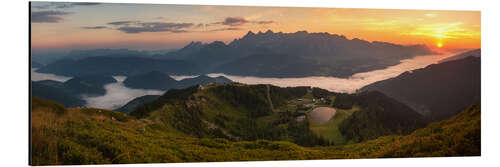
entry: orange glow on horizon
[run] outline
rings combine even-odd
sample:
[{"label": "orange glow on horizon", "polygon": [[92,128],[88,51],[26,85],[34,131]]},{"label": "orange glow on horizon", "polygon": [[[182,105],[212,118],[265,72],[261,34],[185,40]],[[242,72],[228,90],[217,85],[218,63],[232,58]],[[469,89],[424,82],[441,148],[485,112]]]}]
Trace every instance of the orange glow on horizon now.
[{"label": "orange glow on horizon", "polygon": [[[117,4],[107,4],[102,6],[76,9],[78,8],[64,9],[73,13],[62,16],[64,20],[57,23],[31,23],[31,47],[35,49],[40,48],[61,48],[65,49],[92,48],[115,48],[126,47],[130,49],[143,49],[148,50],[180,48],[192,41],[200,41],[206,43],[217,41],[228,43],[235,39],[243,37],[249,30],[254,32],[271,30],[275,32],[292,33],[305,30],[311,33],[320,32],[343,35],[350,39],[356,38],[369,41],[381,41],[404,45],[426,44],[431,49],[445,50],[481,48],[481,11],[408,10],[382,9],[317,8],[252,7],[232,6],[168,5],[137,5],[129,4],[126,8]],[[183,33],[155,32],[125,33],[116,26],[107,23],[125,20],[138,20],[144,22],[193,23],[191,27],[185,28]],[[233,26],[218,24],[228,17],[236,17],[246,19],[239,25]],[[101,26],[106,28],[98,29],[82,29],[82,27],[92,27]],[[257,24],[261,21],[272,21],[271,24]],[[133,10],[142,11],[149,11],[146,13],[134,13]]]}]

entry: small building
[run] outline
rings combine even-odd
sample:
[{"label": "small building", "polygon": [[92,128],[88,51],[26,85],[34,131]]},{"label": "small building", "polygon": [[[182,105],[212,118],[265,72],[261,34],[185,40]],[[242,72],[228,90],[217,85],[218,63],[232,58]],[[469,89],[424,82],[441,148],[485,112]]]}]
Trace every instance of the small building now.
[{"label": "small building", "polygon": [[306,116],[304,115],[299,115],[301,116],[297,116],[296,119],[297,122],[301,122],[305,120],[306,118]]}]

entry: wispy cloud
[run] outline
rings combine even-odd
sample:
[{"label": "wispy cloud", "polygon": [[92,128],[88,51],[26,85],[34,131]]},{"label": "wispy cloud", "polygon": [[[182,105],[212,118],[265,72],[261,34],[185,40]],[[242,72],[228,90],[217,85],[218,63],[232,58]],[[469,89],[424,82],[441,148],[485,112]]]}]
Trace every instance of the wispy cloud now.
[{"label": "wispy cloud", "polygon": [[271,24],[276,22],[271,20],[261,21],[251,21],[245,18],[239,17],[228,17],[223,20],[224,21],[219,22],[211,23],[211,25],[217,25],[217,24],[229,26],[242,26],[248,23],[257,24]]},{"label": "wispy cloud", "polygon": [[274,21],[258,21],[255,23],[260,24],[271,24],[276,22]]},{"label": "wispy cloud", "polygon": [[225,31],[232,31],[243,30],[243,28],[233,27],[227,27],[229,28],[224,28],[214,29],[206,31],[206,32],[210,32]]},{"label": "wispy cloud", "polygon": [[90,30],[99,29],[106,29],[109,27],[103,26],[85,26],[80,28],[85,29],[92,29]]},{"label": "wispy cloud", "polygon": [[145,32],[166,32],[177,33],[190,32],[185,28],[189,28],[195,26],[195,24],[191,23],[184,23],[162,22],[151,22],[129,21],[118,21],[116,22],[109,22],[108,24],[110,25],[117,26],[116,29],[125,33],[134,34]]},{"label": "wispy cloud", "polygon": [[[164,22],[161,21],[151,22],[132,20],[128,20],[116,21],[105,23],[111,27],[106,27],[107,28],[118,30],[125,33],[132,34],[136,34],[146,32],[166,32],[175,33],[198,32],[208,32],[225,31],[229,31],[244,30],[240,26],[247,24],[257,24],[261,25],[266,24],[272,24],[276,21],[268,20],[253,21],[240,17],[226,17],[223,21],[211,23],[186,23]],[[106,28],[99,26],[93,27],[81,27],[87,29],[101,29]],[[156,17],[153,19],[163,19],[163,17]]]},{"label": "wispy cloud", "polygon": [[128,25],[137,23],[140,21],[117,21],[113,22],[110,22],[106,24],[118,26],[119,25]]},{"label": "wispy cloud", "polygon": [[86,2],[77,2],[73,3],[63,2],[50,2],[52,3],[42,5],[34,6],[32,6],[32,8],[37,9],[50,9],[48,8],[57,9],[62,9],[71,8],[79,6],[94,6],[99,5],[102,3]]},{"label": "wispy cloud", "polygon": [[225,20],[221,22],[217,22],[216,24],[228,25],[229,26],[240,26],[245,24],[249,22],[249,21],[244,18],[236,17],[229,17],[225,18]]},{"label": "wispy cloud", "polygon": [[99,5],[102,3],[88,2],[75,2],[77,3],[72,3],[72,5],[79,6],[92,6]]},{"label": "wispy cloud", "polygon": [[480,36],[480,32],[473,31],[468,29],[464,28],[462,22],[456,22],[452,23],[448,23],[428,24],[420,25],[417,27],[408,32],[402,33],[403,35],[424,36],[437,38],[444,39],[455,39]]},{"label": "wispy cloud", "polygon": [[31,12],[31,22],[34,23],[56,23],[60,22],[64,20],[61,16],[71,14],[71,12],[55,11],[34,11],[36,12]]},{"label": "wispy cloud", "polygon": [[430,17],[436,17],[438,15],[433,13],[427,13],[429,14],[425,14],[425,16]]}]

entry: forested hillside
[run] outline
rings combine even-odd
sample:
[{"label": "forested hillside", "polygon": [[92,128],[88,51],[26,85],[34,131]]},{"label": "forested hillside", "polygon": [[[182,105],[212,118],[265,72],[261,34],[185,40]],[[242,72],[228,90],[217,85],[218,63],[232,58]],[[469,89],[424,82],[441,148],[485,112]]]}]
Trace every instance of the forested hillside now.
[{"label": "forested hillside", "polygon": [[355,144],[332,146],[303,147],[287,141],[271,141],[267,140],[245,141],[232,141],[224,138],[208,137],[199,138],[182,132],[170,126],[164,126],[164,120],[158,119],[139,119],[119,112],[96,109],[64,108],[62,105],[33,96],[32,101],[33,108],[31,112],[32,152],[32,165],[44,165],[53,164],[57,165],[82,164],[89,164],[165,162],[199,162],[222,161],[257,160],[282,160],[351,158],[400,157],[457,156],[480,156],[481,109],[479,103],[475,104],[451,119],[429,124],[426,128],[419,129],[406,136],[387,136]]},{"label": "forested hillside", "polygon": [[473,56],[468,57],[456,60],[448,61],[442,63],[430,65],[424,68],[406,72],[396,77],[390,79],[379,81],[361,88],[360,92],[365,91],[379,91],[390,97],[395,99],[407,105],[416,111],[424,115],[429,119],[435,121],[449,118],[480,99],[481,91],[481,58]]}]

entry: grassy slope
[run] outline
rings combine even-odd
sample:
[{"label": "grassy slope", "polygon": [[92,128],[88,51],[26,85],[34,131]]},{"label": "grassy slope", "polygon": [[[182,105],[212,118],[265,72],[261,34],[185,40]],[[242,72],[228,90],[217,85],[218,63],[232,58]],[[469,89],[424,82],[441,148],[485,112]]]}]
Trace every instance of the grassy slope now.
[{"label": "grassy slope", "polygon": [[314,159],[321,158],[321,152],[310,148],[301,147],[289,142],[273,142],[264,140],[233,142],[219,138],[197,138],[186,135],[172,128],[164,126],[148,119],[137,119],[118,112],[95,109],[79,109],[75,108],[65,109],[55,103],[36,98],[33,99],[32,122],[32,141],[33,165],[64,164],[131,163],[162,162],[187,162],[210,161],[257,160],[300,159]]},{"label": "grassy slope", "polygon": [[476,103],[452,118],[438,122],[432,123],[423,128],[416,130],[410,134],[405,136],[386,136],[356,144],[350,144],[342,146],[327,147],[319,148],[325,151],[334,152],[334,157],[357,158],[395,157],[428,157],[451,156],[481,156],[481,107],[479,103]]},{"label": "grassy slope", "polygon": [[[225,85],[214,85],[204,86],[203,88],[193,87],[178,91],[173,89],[151,104],[147,104],[130,114],[154,120],[159,120],[166,126],[171,126],[187,134],[199,137],[217,137],[226,138],[234,141],[266,139],[269,140],[281,140],[290,141],[304,146],[321,145],[329,144],[309,130],[308,121],[298,122],[294,119],[297,115],[296,110],[285,110],[289,100],[304,96],[307,92],[307,88],[281,88],[273,86],[270,87],[270,98],[267,97],[267,89],[266,85],[257,85],[227,84]],[[272,103],[277,108],[276,112],[271,109],[269,99],[272,99]]]},{"label": "grassy slope", "polygon": [[186,135],[171,127],[162,125],[152,120],[134,118],[118,112],[95,109],[84,109],[72,108],[66,109],[61,105],[34,97],[32,113],[32,147],[33,165],[64,164],[128,163],[165,162],[233,161],[240,160],[273,160],[306,159],[353,158],[400,157],[480,155],[480,105],[475,105],[449,120],[433,123],[406,136],[386,136],[356,144],[351,144],[340,146],[312,147],[302,147],[286,141],[269,141],[265,140],[233,142],[225,139],[215,138],[198,138]]},{"label": "grassy slope", "polygon": [[338,129],[341,122],[350,116],[355,112],[360,110],[358,106],[356,106],[351,109],[347,110],[341,109],[336,109],[337,111],[334,117],[329,120],[328,123],[324,124],[319,124],[315,122],[309,116],[308,118],[311,123],[310,125],[310,129],[316,134],[332,142],[336,145],[340,145],[345,144],[348,142],[346,138],[342,135],[339,129]]}]

